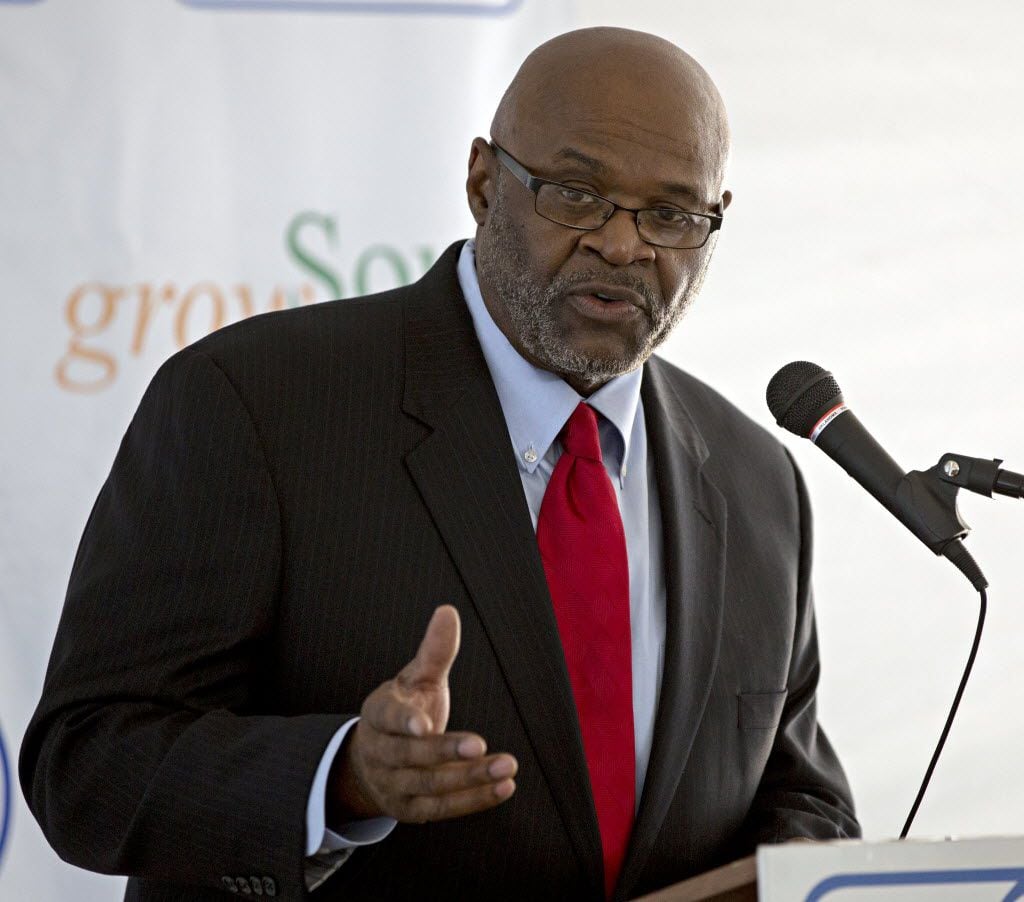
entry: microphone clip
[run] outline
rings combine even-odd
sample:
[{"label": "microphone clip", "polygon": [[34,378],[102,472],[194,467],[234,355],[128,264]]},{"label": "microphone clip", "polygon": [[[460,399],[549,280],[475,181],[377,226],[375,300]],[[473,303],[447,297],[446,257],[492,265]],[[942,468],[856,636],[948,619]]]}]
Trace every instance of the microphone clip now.
[{"label": "microphone clip", "polygon": [[896,489],[896,505],[902,512],[908,526],[935,554],[944,554],[947,546],[955,540],[963,538],[971,531],[961,517],[957,508],[957,493],[962,488],[989,497],[996,493],[1019,498],[1024,497],[1024,475],[1001,469],[1002,459],[990,460],[946,452],[934,466],[924,471],[910,471],[899,482]]},{"label": "microphone clip", "polygon": [[1024,498],[1024,475],[1001,469],[1002,459],[989,460],[951,453],[947,453],[942,456],[937,464],[928,471],[944,482],[989,497],[995,493],[1017,498]]},{"label": "microphone clip", "polygon": [[904,513],[905,522],[914,534],[936,554],[946,557],[967,577],[977,591],[983,591],[988,585],[986,578],[961,541],[971,530],[960,515],[957,505],[957,495],[962,486],[991,496],[992,482],[983,482],[989,470],[984,466],[978,467],[973,474],[948,464],[953,456],[958,461],[967,460],[991,467],[992,462],[948,455],[944,455],[936,465],[925,471],[911,471],[900,480],[896,492],[896,502]]},{"label": "microphone clip", "polygon": [[911,471],[905,474],[896,487],[896,503],[903,513],[906,525],[934,553],[940,556],[953,541],[964,538],[970,531],[970,527],[962,520],[957,505],[957,496],[960,486],[940,477],[939,464],[925,471]]}]

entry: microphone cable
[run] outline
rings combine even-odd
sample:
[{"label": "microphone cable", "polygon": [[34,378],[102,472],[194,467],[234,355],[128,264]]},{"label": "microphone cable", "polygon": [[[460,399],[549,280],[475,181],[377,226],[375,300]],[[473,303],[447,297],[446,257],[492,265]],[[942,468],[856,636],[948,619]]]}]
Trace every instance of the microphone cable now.
[{"label": "microphone cable", "polygon": [[905,840],[919,808],[948,736],[973,667],[980,643],[987,611],[987,596],[986,587],[982,586],[979,590],[980,600],[979,615],[974,639],[964,671],[945,724],[912,807],[899,837],[900,840]]}]

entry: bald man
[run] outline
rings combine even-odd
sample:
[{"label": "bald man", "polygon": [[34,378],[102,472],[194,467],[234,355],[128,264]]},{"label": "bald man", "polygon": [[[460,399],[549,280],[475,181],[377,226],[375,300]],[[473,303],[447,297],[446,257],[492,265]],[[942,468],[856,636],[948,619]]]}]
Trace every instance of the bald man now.
[{"label": "bald man", "polygon": [[802,480],[782,446],[702,383],[653,355],[698,293],[731,195],[721,187],[730,140],[723,104],[707,73],[676,46],[648,34],[600,27],[551,39],[528,56],[500,103],[489,136],[472,141],[466,186],[476,237],[450,247],[419,283],[382,294],[258,317],[217,332],[173,357],[153,377],[82,537],[40,704],[25,736],[19,769],[28,802],[60,856],[87,869],[129,875],[128,900],[212,900],[235,894],[324,899],[628,899],[748,853],[760,842],[858,835],[848,784],[816,717],[817,650],[810,588],[811,520]]}]

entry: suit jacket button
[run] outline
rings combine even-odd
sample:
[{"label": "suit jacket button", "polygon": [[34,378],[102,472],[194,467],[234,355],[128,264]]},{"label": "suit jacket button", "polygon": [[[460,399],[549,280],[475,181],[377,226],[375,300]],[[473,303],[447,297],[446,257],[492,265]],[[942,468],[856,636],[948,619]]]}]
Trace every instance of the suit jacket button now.
[{"label": "suit jacket button", "polygon": [[256,896],[262,896],[264,892],[260,877],[256,876],[250,876],[248,879],[251,890]]},{"label": "suit jacket button", "polygon": [[277,895],[277,888],[275,880],[271,877],[265,875],[262,882],[265,895],[273,897]]},{"label": "suit jacket button", "polygon": [[229,891],[234,893],[238,893],[239,891],[237,887],[233,878],[226,875],[222,877],[222,882]]}]

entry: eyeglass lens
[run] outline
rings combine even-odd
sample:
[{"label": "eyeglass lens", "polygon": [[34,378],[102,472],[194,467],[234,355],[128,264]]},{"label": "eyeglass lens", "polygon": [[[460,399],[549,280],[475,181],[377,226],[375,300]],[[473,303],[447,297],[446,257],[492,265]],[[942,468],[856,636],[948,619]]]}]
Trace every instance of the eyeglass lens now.
[{"label": "eyeglass lens", "polygon": [[[536,195],[536,213],[557,223],[577,228],[592,230],[601,227],[614,212],[614,205],[602,198],[567,186],[547,183],[541,185]],[[702,246],[710,233],[711,221],[705,216],[667,209],[644,209],[637,214],[637,229],[641,238],[657,245],[680,248],[692,248]]]}]

